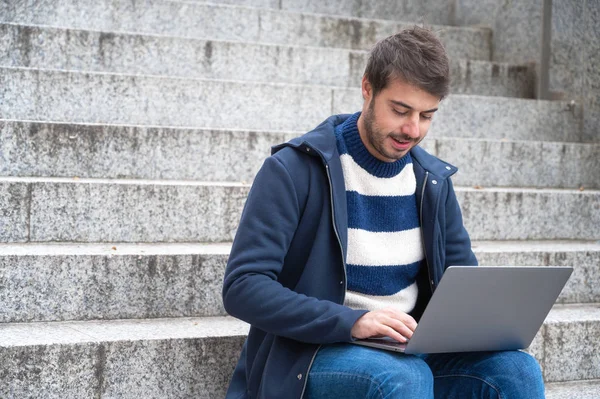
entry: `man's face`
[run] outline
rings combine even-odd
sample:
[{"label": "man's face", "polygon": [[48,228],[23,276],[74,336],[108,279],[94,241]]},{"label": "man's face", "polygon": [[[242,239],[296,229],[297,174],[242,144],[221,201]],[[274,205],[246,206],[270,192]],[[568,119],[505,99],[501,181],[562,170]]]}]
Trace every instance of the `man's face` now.
[{"label": "man's face", "polygon": [[439,98],[415,86],[406,83],[400,79],[394,79],[374,97],[371,84],[363,77],[362,86],[362,92],[365,100],[362,113],[358,121],[358,127],[362,141],[370,153],[381,161],[392,162],[401,158],[405,155],[426,136],[434,113],[437,109],[440,102]]}]

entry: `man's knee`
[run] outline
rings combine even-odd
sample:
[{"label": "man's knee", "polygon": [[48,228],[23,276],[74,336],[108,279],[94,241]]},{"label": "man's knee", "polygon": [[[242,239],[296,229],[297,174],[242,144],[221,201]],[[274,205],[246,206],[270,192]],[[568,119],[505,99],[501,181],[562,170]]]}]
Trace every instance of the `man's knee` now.
[{"label": "man's knee", "polygon": [[523,381],[532,381],[536,382],[543,379],[540,366],[537,360],[529,354],[521,351],[503,352],[507,356],[515,367],[510,368],[515,375]]},{"label": "man's knee", "polygon": [[504,392],[506,397],[515,397],[544,398],[544,387],[543,378],[540,366],[536,359],[528,353],[517,351],[508,351],[498,353],[490,359],[489,369],[494,371],[491,377],[501,385],[501,391]]},{"label": "man's knee", "polygon": [[389,368],[378,380],[382,381],[382,391],[385,393],[384,398],[394,398],[398,397],[407,398],[433,398],[434,380],[432,372],[426,362],[419,358],[414,356],[405,356],[404,361],[397,364],[391,364]]},{"label": "man's knee", "polygon": [[502,374],[512,374],[516,377],[521,377],[525,378],[541,376],[541,371],[540,366],[536,359],[528,353],[520,351],[506,351],[504,352],[499,352],[490,359],[489,367],[497,368],[501,368]]},{"label": "man's knee", "polygon": [[308,398],[326,398],[355,397],[379,399],[398,398],[433,398],[433,375],[428,365],[421,359],[417,357],[353,345],[333,345],[323,349],[317,357],[310,373],[308,383]]},{"label": "man's knee", "polygon": [[430,355],[425,357],[436,378],[435,387],[436,397],[445,398],[481,397],[506,399],[517,398],[538,399],[544,397],[544,388],[542,376],[539,364],[531,355],[518,351],[508,351],[504,352],[475,352],[456,354],[448,354]]}]

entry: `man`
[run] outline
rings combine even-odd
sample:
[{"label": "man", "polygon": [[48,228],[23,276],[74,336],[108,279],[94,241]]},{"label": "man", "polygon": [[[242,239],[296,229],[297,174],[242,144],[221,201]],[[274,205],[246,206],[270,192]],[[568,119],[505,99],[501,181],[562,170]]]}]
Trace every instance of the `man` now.
[{"label": "man", "polygon": [[266,160],[251,188],[232,249],[224,280],[223,297],[226,311],[252,325],[229,388],[227,398],[429,398],[544,398],[544,389],[539,366],[531,356],[520,351],[413,356],[350,344],[354,339],[385,336],[404,342],[411,337],[420,316],[448,265],[477,265],[450,178],[456,168],[432,156],[417,145],[427,133],[431,120],[449,87],[449,63],[443,46],[431,31],[416,26],[381,41],[372,50],[362,82],[363,106],[361,114],[332,116],[313,131],[273,149],[273,155]]}]

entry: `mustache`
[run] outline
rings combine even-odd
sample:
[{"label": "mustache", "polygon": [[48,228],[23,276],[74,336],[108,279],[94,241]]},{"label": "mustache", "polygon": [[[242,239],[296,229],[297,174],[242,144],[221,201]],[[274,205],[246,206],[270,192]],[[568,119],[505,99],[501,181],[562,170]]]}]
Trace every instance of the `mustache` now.
[{"label": "mustache", "polygon": [[388,135],[394,139],[394,140],[402,142],[411,142],[415,141],[415,139],[407,135],[401,134],[395,134],[391,133]]}]

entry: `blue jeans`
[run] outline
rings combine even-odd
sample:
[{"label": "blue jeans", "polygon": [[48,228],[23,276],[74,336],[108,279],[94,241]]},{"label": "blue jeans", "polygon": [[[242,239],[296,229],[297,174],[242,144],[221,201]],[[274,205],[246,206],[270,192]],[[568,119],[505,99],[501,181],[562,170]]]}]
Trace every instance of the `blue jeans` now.
[{"label": "blue jeans", "polygon": [[452,354],[408,355],[350,344],[335,344],[321,347],[310,370],[305,398],[310,399],[384,399],[399,398],[406,399],[449,398],[466,399],[470,398],[527,399],[544,398],[544,386],[540,367],[536,360],[528,354],[520,351],[457,353]]}]

